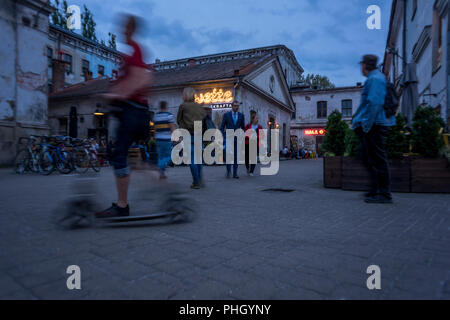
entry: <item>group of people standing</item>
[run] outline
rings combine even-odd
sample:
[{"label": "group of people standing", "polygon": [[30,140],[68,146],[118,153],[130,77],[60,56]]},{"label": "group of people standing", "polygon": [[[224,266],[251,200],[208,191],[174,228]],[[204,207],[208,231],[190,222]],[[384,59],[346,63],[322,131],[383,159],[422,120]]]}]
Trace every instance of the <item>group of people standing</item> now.
[{"label": "group of people standing", "polygon": [[[133,39],[139,25],[138,18],[127,15],[123,25],[123,33],[125,41],[133,50],[132,55],[125,57],[119,78],[103,96],[111,105],[121,108],[120,124],[117,130],[115,144],[111,157],[117,188],[117,202],[107,209],[95,214],[96,218],[104,218],[120,216],[129,216],[128,193],[130,178],[130,169],[127,162],[128,151],[133,141],[146,140],[149,133],[148,126],[150,119],[146,90],[152,78],[144,61],[140,45]],[[391,203],[390,178],[385,146],[385,139],[388,128],[395,125],[395,117],[385,112],[387,92],[386,78],[378,69],[378,58],[373,55],[365,55],[361,63],[362,74],[367,78],[363,90],[361,103],[353,118],[352,128],[360,138],[364,162],[372,174],[372,190],[364,196],[367,203]],[[191,170],[193,181],[191,188],[198,189],[204,186],[202,164],[194,164],[194,124],[198,121],[205,122],[207,118],[204,107],[194,101],[195,92],[193,88],[185,88],[183,94],[183,103],[179,108],[176,121],[179,128],[188,130],[191,134],[191,141],[182,141],[191,144]],[[161,102],[159,111],[154,118],[156,129],[156,139],[158,155],[158,165],[161,171],[161,177],[165,179],[165,169],[171,159],[171,137],[175,127],[175,118],[167,109],[167,103]],[[224,115],[220,128],[225,137],[225,129],[255,129],[259,136],[261,127],[258,123],[258,114],[252,111],[250,123],[246,124],[244,114],[239,111],[239,101],[233,101],[232,110]],[[226,166],[227,178],[239,179],[238,166],[237,137],[235,138],[234,149],[234,163]],[[254,175],[255,166],[249,158],[249,137],[246,137],[246,164],[248,175]],[[258,149],[262,137],[258,137]]]},{"label": "group of people standing", "polygon": [[[208,116],[203,106],[195,102],[195,89],[188,87],[183,90],[183,102],[180,106],[177,113],[176,122],[179,128],[187,130],[191,136],[191,141],[182,143],[188,143],[191,147],[191,161],[190,168],[193,180],[191,187],[193,189],[199,189],[205,186],[202,165],[194,162],[194,126],[195,122],[202,122],[204,129],[210,128]],[[161,101],[159,108],[159,112],[154,115],[155,134],[158,156],[158,165],[162,180],[166,178],[165,171],[168,164],[171,160],[171,134],[175,129],[175,119],[173,115],[167,111],[167,102]],[[251,111],[250,122],[246,124],[244,114],[239,112],[240,104],[237,100],[232,103],[232,110],[224,114],[220,129],[225,138],[227,129],[236,130],[241,129],[245,132],[252,129],[256,131],[257,137],[257,154],[259,153],[260,139],[260,131],[262,127],[259,123],[259,118],[257,112]],[[239,179],[238,170],[239,166],[238,161],[238,144],[237,137],[234,137],[234,155],[233,164],[226,164],[226,177],[229,179]],[[248,176],[254,176],[256,166],[255,161],[251,161],[250,156],[250,136],[245,136],[245,162]]]}]

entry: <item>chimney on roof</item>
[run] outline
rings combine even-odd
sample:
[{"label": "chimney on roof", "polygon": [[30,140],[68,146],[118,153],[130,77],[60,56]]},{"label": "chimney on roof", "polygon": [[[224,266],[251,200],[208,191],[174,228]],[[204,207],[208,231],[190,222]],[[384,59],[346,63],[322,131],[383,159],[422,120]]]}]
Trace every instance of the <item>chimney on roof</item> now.
[{"label": "chimney on roof", "polygon": [[194,67],[196,64],[196,60],[192,58],[188,60],[188,66],[190,67]]},{"label": "chimney on roof", "polygon": [[158,59],[155,59],[155,63],[157,64],[161,62],[160,59],[156,58]]},{"label": "chimney on roof", "polygon": [[64,88],[65,84],[65,68],[66,64],[63,60],[53,59],[52,62],[52,93],[60,90]]}]

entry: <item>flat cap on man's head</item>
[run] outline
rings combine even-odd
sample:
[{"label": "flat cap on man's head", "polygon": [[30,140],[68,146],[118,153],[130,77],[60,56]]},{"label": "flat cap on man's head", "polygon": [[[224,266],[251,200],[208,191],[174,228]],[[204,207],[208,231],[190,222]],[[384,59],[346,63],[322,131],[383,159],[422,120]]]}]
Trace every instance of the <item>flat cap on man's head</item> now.
[{"label": "flat cap on man's head", "polygon": [[365,64],[366,66],[376,68],[378,64],[378,57],[375,55],[368,54],[363,56],[362,61],[360,61],[360,64]]}]

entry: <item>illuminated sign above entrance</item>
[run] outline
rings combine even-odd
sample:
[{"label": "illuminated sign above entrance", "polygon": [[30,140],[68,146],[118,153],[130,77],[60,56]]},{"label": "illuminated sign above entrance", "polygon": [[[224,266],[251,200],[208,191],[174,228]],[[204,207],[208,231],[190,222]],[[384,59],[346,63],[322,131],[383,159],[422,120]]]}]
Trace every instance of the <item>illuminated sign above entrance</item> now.
[{"label": "illuminated sign above entrance", "polygon": [[214,90],[198,94],[195,95],[195,102],[201,104],[228,104],[234,101],[233,92],[230,90],[216,89],[212,89]]},{"label": "illuminated sign above entrance", "polygon": [[231,109],[232,107],[232,103],[223,103],[219,104],[212,104],[211,107],[214,111],[215,108],[215,110],[220,109]]},{"label": "illuminated sign above entrance", "polygon": [[325,129],[306,129],[305,131],[304,129],[304,134],[308,136],[322,136],[326,134],[326,133]]}]

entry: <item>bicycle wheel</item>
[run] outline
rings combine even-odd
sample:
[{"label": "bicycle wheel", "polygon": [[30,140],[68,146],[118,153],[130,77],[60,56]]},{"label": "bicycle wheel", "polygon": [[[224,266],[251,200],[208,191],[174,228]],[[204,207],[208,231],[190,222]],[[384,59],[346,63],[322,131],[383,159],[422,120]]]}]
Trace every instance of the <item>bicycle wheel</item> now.
[{"label": "bicycle wheel", "polygon": [[100,162],[97,156],[95,155],[93,156],[91,156],[90,160],[90,164],[92,168],[95,172],[100,172],[101,166],[100,167]]},{"label": "bicycle wheel", "polygon": [[74,154],[74,161],[75,169],[77,173],[85,173],[88,171],[89,167],[89,159],[88,155],[84,152],[83,151],[79,151]]},{"label": "bicycle wheel", "polygon": [[56,160],[56,166],[58,170],[61,174],[70,174],[73,170],[71,163],[71,161],[70,156],[68,152],[63,151],[58,155],[59,154],[55,154]]},{"label": "bicycle wheel", "polygon": [[47,151],[44,152],[44,151],[39,154],[38,162],[39,172],[43,175],[48,175],[52,173],[54,169],[54,165],[53,161],[54,157]]},{"label": "bicycle wheel", "polygon": [[31,158],[29,153],[27,149],[21,149],[17,154],[14,163],[15,172],[18,174],[22,174],[31,171]]}]

